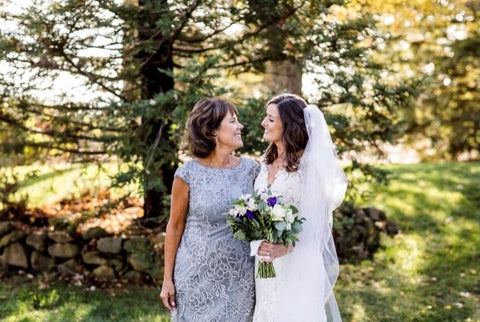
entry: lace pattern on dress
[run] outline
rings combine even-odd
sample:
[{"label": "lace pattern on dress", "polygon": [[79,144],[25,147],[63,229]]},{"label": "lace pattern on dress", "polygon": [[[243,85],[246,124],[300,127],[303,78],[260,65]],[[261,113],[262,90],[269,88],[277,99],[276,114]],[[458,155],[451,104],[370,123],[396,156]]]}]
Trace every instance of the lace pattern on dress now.
[{"label": "lace pattern on dress", "polygon": [[[281,316],[278,316],[279,298],[280,281],[284,274],[283,267],[285,259],[288,255],[274,260],[274,264],[276,272],[276,278],[260,279],[255,279],[256,297],[256,302],[254,316],[254,321],[259,322],[278,322],[283,321]],[[262,156],[260,172],[255,182],[255,190],[259,192],[266,190],[269,187],[272,193],[279,198],[280,202],[292,204],[298,206],[301,194],[301,187],[303,171],[299,170],[295,172],[288,172],[283,169],[279,170],[271,185],[268,184],[268,172],[264,157]],[[258,266],[258,260],[256,257],[255,264],[255,270]]]},{"label": "lace pattern on dress", "polygon": [[233,239],[233,235],[226,222],[226,214],[231,206],[231,202],[240,195],[252,192],[254,180],[258,172],[258,164],[249,158],[241,158],[239,165],[233,168],[221,169],[204,166],[193,159],[178,169],[175,175],[185,181],[189,186],[189,206],[185,228],[177,253],[175,262],[174,275],[178,307],[172,314],[172,321],[251,321],[255,301],[253,261],[249,254],[249,244],[242,241]]}]

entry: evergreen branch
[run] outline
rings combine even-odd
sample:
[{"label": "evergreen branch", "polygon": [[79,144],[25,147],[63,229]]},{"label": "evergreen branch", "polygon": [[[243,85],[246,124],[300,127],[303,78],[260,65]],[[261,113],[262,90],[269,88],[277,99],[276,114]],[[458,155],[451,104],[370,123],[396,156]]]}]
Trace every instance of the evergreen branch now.
[{"label": "evergreen branch", "polygon": [[22,130],[28,133],[43,135],[54,138],[60,138],[64,139],[66,138],[76,140],[85,140],[98,142],[102,143],[111,142],[115,140],[118,136],[103,136],[99,137],[83,135],[79,135],[73,134],[68,131],[63,131],[47,130],[43,131],[30,128],[19,121],[7,115],[0,111],[0,121]]},{"label": "evergreen branch", "polygon": [[278,22],[288,18],[292,16],[299,9],[304,5],[306,1],[302,1],[300,5],[289,10],[283,15],[278,17],[274,20],[266,22],[262,24],[255,30],[246,33],[238,39],[229,40],[223,43],[216,45],[208,47],[196,49],[192,49],[172,46],[174,53],[180,52],[192,54],[196,54],[209,52],[215,50],[223,49],[236,43],[242,43],[247,40],[254,37],[259,35],[263,30],[272,25]]},{"label": "evergreen branch", "polygon": [[41,142],[24,141],[22,144],[29,147],[36,148],[48,149],[50,150],[55,149],[64,152],[71,153],[79,155],[103,155],[107,154],[107,150],[99,150],[95,151],[87,150],[81,150],[81,148],[74,149],[72,148],[63,147],[59,145],[55,145],[54,142],[50,141],[46,142]]}]

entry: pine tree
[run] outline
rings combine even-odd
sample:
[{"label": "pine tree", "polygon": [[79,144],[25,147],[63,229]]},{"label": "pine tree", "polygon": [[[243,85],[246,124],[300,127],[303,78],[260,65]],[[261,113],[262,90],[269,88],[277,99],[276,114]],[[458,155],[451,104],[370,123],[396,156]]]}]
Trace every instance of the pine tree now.
[{"label": "pine tree", "polygon": [[[6,68],[0,77],[1,154],[21,151],[24,157],[47,158],[55,155],[85,161],[120,158],[129,168],[118,174],[114,183],[120,185],[139,179],[144,185],[146,218],[165,215],[170,185],[179,162],[178,152],[183,126],[187,113],[199,98],[223,95],[234,98],[247,124],[245,152],[258,153],[264,146],[258,134],[263,105],[266,98],[236,97],[234,88],[219,85],[246,72],[264,73],[266,63],[276,67],[286,62],[297,67],[300,73],[321,68],[318,95],[310,100],[324,109],[335,130],[340,153],[362,150],[366,144],[376,146],[383,141],[392,141],[399,132],[395,117],[397,109],[405,106],[414,93],[408,85],[383,82],[381,74],[386,67],[370,58],[382,36],[376,32],[374,21],[350,4],[339,1],[260,0],[240,1],[160,0],[98,1],[59,0],[55,1],[35,1],[23,11],[13,12],[4,7],[0,46],[0,63]],[[42,95],[67,76],[75,76],[80,88],[73,88],[52,97]],[[373,168],[355,161],[351,164],[369,174],[374,174]],[[85,93],[78,98],[79,89]]]}]

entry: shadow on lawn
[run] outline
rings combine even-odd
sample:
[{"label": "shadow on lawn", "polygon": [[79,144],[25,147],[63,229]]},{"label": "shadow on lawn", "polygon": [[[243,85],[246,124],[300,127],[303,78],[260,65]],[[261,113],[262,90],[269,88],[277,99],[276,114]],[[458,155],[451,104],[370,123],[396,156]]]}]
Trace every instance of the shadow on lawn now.
[{"label": "shadow on lawn", "polygon": [[60,282],[50,284],[47,288],[38,289],[44,283],[28,280],[24,277],[17,277],[0,287],[0,297],[3,303],[0,308],[0,319],[31,321],[41,320],[48,321],[169,321],[168,315],[159,298],[159,289],[154,287],[127,285],[115,288],[90,290],[88,286],[74,286]]},{"label": "shadow on lawn", "polygon": [[[373,262],[364,262],[358,266],[342,266],[339,286],[336,291],[344,321],[427,321],[478,321],[480,297],[479,269],[480,265],[480,219],[480,188],[478,180],[480,176],[480,164],[447,163],[445,164],[425,164],[390,167],[394,174],[389,187],[379,188],[377,201],[381,204],[381,208],[387,211],[388,218],[396,221],[403,234],[388,241]],[[414,267],[404,272],[403,266],[408,265],[410,260]]]},{"label": "shadow on lawn", "polygon": [[474,178],[480,178],[480,163],[473,167],[471,163],[443,163],[441,164],[420,164],[404,166],[392,166],[393,173],[389,188],[380,188],[378,194],[389,194],[395,196],[394,202],[388,205],[393,216],[391,218],[401,223],[400,227],[409,231],[415,231],[421,233],[439,233],[439,227],[451,216],[460,216],[466,219],[480,220],[480,184]]}]

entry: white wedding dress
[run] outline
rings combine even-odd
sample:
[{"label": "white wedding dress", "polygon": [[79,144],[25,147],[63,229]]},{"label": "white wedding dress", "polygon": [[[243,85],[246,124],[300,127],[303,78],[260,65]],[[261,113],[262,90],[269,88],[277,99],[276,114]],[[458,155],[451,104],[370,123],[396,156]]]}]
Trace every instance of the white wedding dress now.
[{"label": "white wedding dress", "polygon": [[[281,281],[285,276],[284,265],[290,254],[284,256],[273,260],[273,262],[276,273],[276,278],[256,278],[255,282],[256,294],[256,303],[254,317],[254,322],[278,322],[285,321],[279,315],[280,311],[277,309],[282,305],[288,305],[288,303],[281,303],[280,299],[281,285]],[[279,198],[278,201],[285,204],[292,204],[298,208],[300,199],[302,178],[302,171],[291,172],[281,169],[277,174],[274,180],[269,187],[271,193]],[[260,172],[255,181],[255,191],[262,192],[267,190],[268,182],[268,175],[267,166],[262,156]],[[255,265],[255,273],[258,267],[258,256],[256,256]]]},{"label": "white wedding dress", "polygon": [[[310,105],[303,109],[309,138],[296,173],[280,170],[270,186],[271,192],[279,198],[281,202],[295,205],[299,211],[298,216],[306,219],[303,225],[303,231],[298,234],[298,241],[291,252],[273,261],[277,276],[273,278],[255,280],[256,294],[256,303],[254,315],[254,322],[307,322],[342,321],[333,290],[339,274],[339,265],[332,234],[333,220],[333,210],[339,206],[344,198],[348,182],[340,164],[323,114],[316,106]],[[267,166],[262,156],[260,172],[255,182],[255,190],[261,192],[267,188],[268,184]],[[251,252],[256,255],[258,248],[258,243],[251,242]],[[256,268],[259,262],[256,258]]]}]

